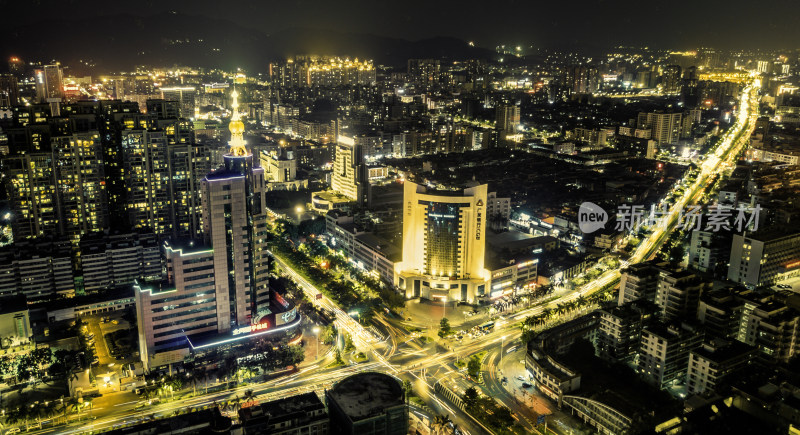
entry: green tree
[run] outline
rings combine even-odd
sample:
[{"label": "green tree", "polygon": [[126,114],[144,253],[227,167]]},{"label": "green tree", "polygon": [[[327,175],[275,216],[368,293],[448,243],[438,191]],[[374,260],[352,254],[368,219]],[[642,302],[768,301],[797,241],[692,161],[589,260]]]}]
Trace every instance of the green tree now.
[{"label": "green tree", "polygon": [[465,390],[462,399],[465,405],[468,410],[474,408],[478,404],[479,400],[479,394],[476,388],[470,387]]},{"label": "green tree", "polygon": [[327,345],[332,345],[335,340],[337,332],[336,328],[334,324],[329,324],[331,325],[326,326],[321,333],[320,338],[321,342]]},{"label": "green tree", "polygon": [[406,402],[408,403],[408,402],[410,398],[413,394],[413,388],[411,382],[408,380],[403,380],[403,384],[402,384],[405,395]]},{"label": "green tree", "polygon": [[345,352],[349,352],[353,350],[355,350],[355,346],[351,336],[349,334],[345,333],[345,341],[344,350]]},{"label": "green tree", "polygon": [[469,376],[476,379],[479,377],[481,369],[481,363],[476,357],[471,357],[468,362],[467,368]]},{"label": "green tree", "polygon": [[443,338],[451,334],[451,327],[447,318],[442,318],[440,322],[440,329],[438,333],[438,335],[442,338]]},{"label": "green tree", "polygon": [[505,428],[509,427],[513,425],[515,421],[513,416],[510,410],[503,406],[496,406],[492,413],[488,419],[491,425],[497,428]]}]

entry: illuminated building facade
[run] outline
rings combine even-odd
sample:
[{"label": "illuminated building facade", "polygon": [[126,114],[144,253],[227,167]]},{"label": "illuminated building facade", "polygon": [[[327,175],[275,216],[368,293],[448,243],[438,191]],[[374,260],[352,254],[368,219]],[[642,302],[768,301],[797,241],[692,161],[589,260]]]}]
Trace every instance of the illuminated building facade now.
[{"label": "illuminated building facade", "polygon": [[185,337],[189,335],[218,330],[229,326],[228,322],[219,322],[217,316],[219,305],[225,303],[218,295],[215,289],[214,266],[214,252],[208,247],[198,243],[183,247],[166,244],[164,248],[164,258],[167,274],[164,280],[140,281],[134,285],[141,359],[147,369],[181,361],[189,352]]},{"label": "illuminated building facade", "polygon": [[396,285],[405,292],[407,298],[421,297],[442,302],[455,300],[474,303],[481,297],[488,296],[489,273],[484,267],[486,228],[488,218],[486,209],[487,197],[487,184],[466,189],[462,192],[452,191],[429,191],[423,186],[406,181],[404,188],[403,234],[403,260],[396,265]]},{"label": "illuminated building facade", "polygon": [[331,186],[334,191],[360,204],[365,204],[368,187],[366,168],[364,161],[364,146],[356,144],[349,144],[339,143],[336,147],[336,153],[333,166],[333,172],[331,178]]},{"label": "illuminated building facade", "polygon": [[304,87],[331,87],[351,85],[374,85],[377,81],[375,68],[372,61],[355,59],[353,60],[336,57],[296,57],[285,62],[270,64],[270,77],[274,86],[291,88]]},{"label": "illuminated building facade", "polygon": [[0,74],[0,108],[6,108],[19,104],[19,89],[17,77],[11,74]]},{"label": "illuminated building facade", "polygon": [[196,91],[194,87],[164,87],[166,88],[161,88],[162,98],[168,101],[175,101],[179,103],[180,109],[180,118],[195,118],[196,97]]},{"label": "illuminated building facade", "polygon": [[224,167],[210,173],[202,180],[202,220],[205,239],[214,249],[215,281],[218,292],[224,301],[219,307],[220,320],[230,318],[227,328],[250,325],[258,322],[260,315],[259,306],[269,305],[267,241],[267,210],[265,204],[266,180],[263,168],[253,166],[253,155],[246,147],[243,137],[244,126],[239,118],[237,95],[234,90],[233,116],[229,127],[232,135],[228,154],[224,156]]},{"label": "illuminated building facade", "polygon": [[190,352],[200,352],[224,344],[244,342],[249,338],[278,333],[291,333],[301,320],[293,304],[268,288],[267,215],[264,199],[266,181],[263,168],[253,166],[253,154],[247,149],[243,136],[244,126],[239,117],[237,95],[234,90],[233,114],[230,124],[231,138],[223,167],[211,172],[201,181],[203,241],[169,242],[164,243],[164,260],[166,274],[161,281],[143,281],[135,284],[137,315],[139,326],[141,358],[147,370],[183,360]]},{"label": "illuminated building facade", "polygon": [[751,289],[759,287],[768,287],[787,279],[800,276],[800,232],[793,228],[785,227],[778,227],[747,234],[734,234],[732,244],[727,279],[741,284]]},{"label": "illuminated building facade", "polygon": [[496,128],[509,134],[516,132],[520,124],[520,107],[512,104],[505,104],[497,106],[496,110]]},{"label": "illuminated building facade", "polygon": [[4,157],[4,167],[8,169],[8,189],[14,217],[13,228],[15,240],[56,234],[69,236],[75,244],[82,235],[105,229],[108,223],[108,213],[102,152],[99,136],[96,131],[49,138],[49,143],[41,144],[50,150]]},{"label": "illuminated building facade", "polygon": [[47,102],[48,99],[62,99],[64,94],[63,87],[63,73],[59,64],[54,65],[46,65],[41,68],[34,71],[37,99],[41,102]]},{"label": "illuminated building facade", "polygon": [[151,121],[149,129],[145,124],[121,131],[121,146],[123,157],[123,177],[126,189],[128,217],[133,228],[152,231],[159,236],[184,237],[199,237],[201,230],[199,219],[201,202],[200,183],[202,176],[210,171],[211,157],[207,145],[195,143],[191,122],[174,119],[159,119]]},{"label": "illuminated building facade", "polygon": [[407,63],[407,73],[410,81],[420,86],[430,86],[438,82],[441,72],[441,67],[440,60],[436,59],[409,59]]},{"label": "illuminated building facade", "polygon": [[599,73],[596,67],[588,65],[574,65],[569,68],[567,72],[567,79],[570,89],[573,94],[590,94],[598,91],[599,87]]},{"label": "illuminated building facade", "polygon": [[678,65],[668,65],[664,67],[663,66],[661,80],[662,92],[666,94],[676,94],[681,91],[682,79],[681,74],[683,69]]},{"label": "illuminated building facade", "polygon": [[28,301],[33,302],[49,299],[57,295],[67,297],[74,296],[74,279],[72,263],[72,250],[69,241],[65,239],[46,240],[42,239],[18,241],[13,245],[0,249],[0,296],[19,294],[25,295]]},{"label": "illuminated building facade", "polygon": [[80,246],[81,256],[81,268],[83,279],[83,288],[85,293],[103,292],[109,289],[131,285],[138,278],[152,279],[161,277],[162,270],[160,249],[156,236],[151,233],[109,233],[93,234],[82,238]]},{"label": "illuminated building facade", "polygon": [[639,113],[637,123],[639,129],[647,129],[651,130],[651,136],[657,145],[670,144],[675,144],[678,140],[680,136],[682,113],[665,113],[653,112],[651,113]]}]

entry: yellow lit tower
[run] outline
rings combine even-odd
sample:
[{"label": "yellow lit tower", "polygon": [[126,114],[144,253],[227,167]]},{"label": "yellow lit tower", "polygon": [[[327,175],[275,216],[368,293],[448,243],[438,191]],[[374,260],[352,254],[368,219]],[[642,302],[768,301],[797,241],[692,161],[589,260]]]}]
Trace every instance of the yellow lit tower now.
[{"label": "yellow lit tower", "polygon": [[263,168],[253,166],[253,154],[247,149],[244,137],[244,125],[239,116],[238,92],[232,92],[232,115],[229,127],[231,134],[228,153],[223,156],[224,166],[208,174],[202,182],[203,228],[206,242],[212,246],[214,254],[215,284],[217,291],[217,309],[221,330],[246,326],[260,323],[269,310],[268,271],[268,258],[266,252],[266,228],[267,216],[264,200],[265,190],[265,176]]},{"label": "yellow lit tower", "polygon": [[234,89],[232,93],[232,116],[229,125],[229,129],[231,133],[231,139],[229,142],[229,154],[233,156],[240,157],[250,156],[250,154],[246,147],[246,144],[243,136],[244,130],[244,126],[239,113],[238,92]]}]

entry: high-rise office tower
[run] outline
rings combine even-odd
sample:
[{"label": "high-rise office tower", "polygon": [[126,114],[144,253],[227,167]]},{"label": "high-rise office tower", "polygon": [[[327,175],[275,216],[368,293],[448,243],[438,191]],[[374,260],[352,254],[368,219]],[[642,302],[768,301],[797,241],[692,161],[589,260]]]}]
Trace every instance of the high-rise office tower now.
[{"label": "high-rise office tower", "polygon": [[575,94],[587,94],[596,92],[599,88],[599,74],[596,67],[588,65],[576,65],[569,68],[567,72],[567,81],[572,93]]},{"label": "high-rise office tower", "polygon": [[403,238],[403,260],[395,265],[398,288],[405,290],[407,297],[421,297],[443,302],[456,300],[473,303],[480,297],[488,294],[486,284],[489,278],[484,264],[486,229],[488,215],[486,210],[487,198],[487,184],[466,189],[462,192],[454,191],[428,191],[424,186],[406,181],[404,187]]},{"label": "high-rise office tower", "polygon": [[407,72],[410,80],[414,83],[424,86],[430,86],[437,82],[439,78],[441,64],[438,59],[409,59],[407,63]]},{"label": "high-rise office tower", "polygon": [[0,108],[7,108],[19,104],[19,91],[18,82],[16,76],[9,74],[0,74]]},{"label": "high-rise office tower", "polygon": [[668,94],[675,94],[680,93],[682,82],[682,68],[678,65],[667,65],[662,70],[661,80],[662,88],[662,92]]},{"label": "high-rise office tower", "polygon": [[244,127],[238,112],[238,94],[233,91],[233,114],[229,126],[231,133],[229,153],[224,156],[224,166],[208,174],[202,181],[202,223],[206,242],[212,246],[214,253],[214,277],[218,295],[217,314],[222,325],[224,319],[229,318],[228,326],[243,326],[258,323],[261,317],[269,314],[268,262],[266,242],[267,213],[264,201],[265,177],[263,168],[253,166],[253,155],[247,148],[243,137]]},{"label": "high-rise office tower", "polygon": [[504,131],[510,134],[516,133],[520,124],[520,108],[518,105],[510,104],[501,104],[496,107],[496,122],[495,126],[497,130]]},{"label": "high-rise office tower", "polygon": [[181,244],[176,244],[165,242],[163,258],[167,273],[163,280],[150,281],[137,279],[134,286],[137,328],[139,336],[139,351],[145,370],[181,361],[189,352],[186,340],[188,336],[205,333],[226,331],[230,329],[229,322],[220,317],[221,312],[227,313],[227,301],[220,298],[223,293],[216,287],[214,276],[211,272],[214,268],[214,254],[210,247],[191,241]]},{"label": "high-rise office tower", "polygon": [[50,99],[59,99],[63,98],[63,74],[60,65],[57,64],[53,65],[46,65],[39,69],[36,69],[34,73],[35,79],[37,99],[41,102],[46,102]]},{"label": "high-rise office tower", "polygon": [[10,73],[17,76],[23,74],[25,69],[25,63],[20,57],[13,56],[9,58],[8,66]]},{"label": "high-rise office tower", "polygon": [[520,107],[513,104],[499,104],[496,109],[496,122],[495,126],[498,136],[498,146],[513,147],[515,138],[518,133],[518,128],[520,124]]},{"label": "high-rise office tower", "polygon": [[645,113],[643,112],[638,114],[638,123],[637,127],[640,129],[651,129],[651,138],[656,141],[656,145],[669,144],[673,144],[677,142],[680,137],[682,113],[661,113],[657,112]]},{"label": "high-rise office tower", "polygon": [[166,88],[161,88],[162,98],[168,101],[177,101],[180,106],[180,117],[188,119],[195,117],[195,99],[196,91],[194,87],[164,87]]},{"label": "high-rise office tower", "polygon": [[356,202],[360,205],[366,204],[366,197],[368,193],[368,182],[364,157],[364,146],[356,144],[352,145],[339,143],[336,147],[336,153],[333,166],[333,172],[331,178],[331,186],[333,190]]}]

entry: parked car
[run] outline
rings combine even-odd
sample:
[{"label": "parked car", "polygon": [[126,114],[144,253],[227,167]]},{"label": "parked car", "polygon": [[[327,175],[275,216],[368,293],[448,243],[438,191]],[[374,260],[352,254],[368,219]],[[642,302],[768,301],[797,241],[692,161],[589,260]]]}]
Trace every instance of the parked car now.
[{"label": "parked car", "polygon": [[523,388],[528,388],[532,387],[532,384],[531,384],[527,382],[523,382],[522,385]]}]

